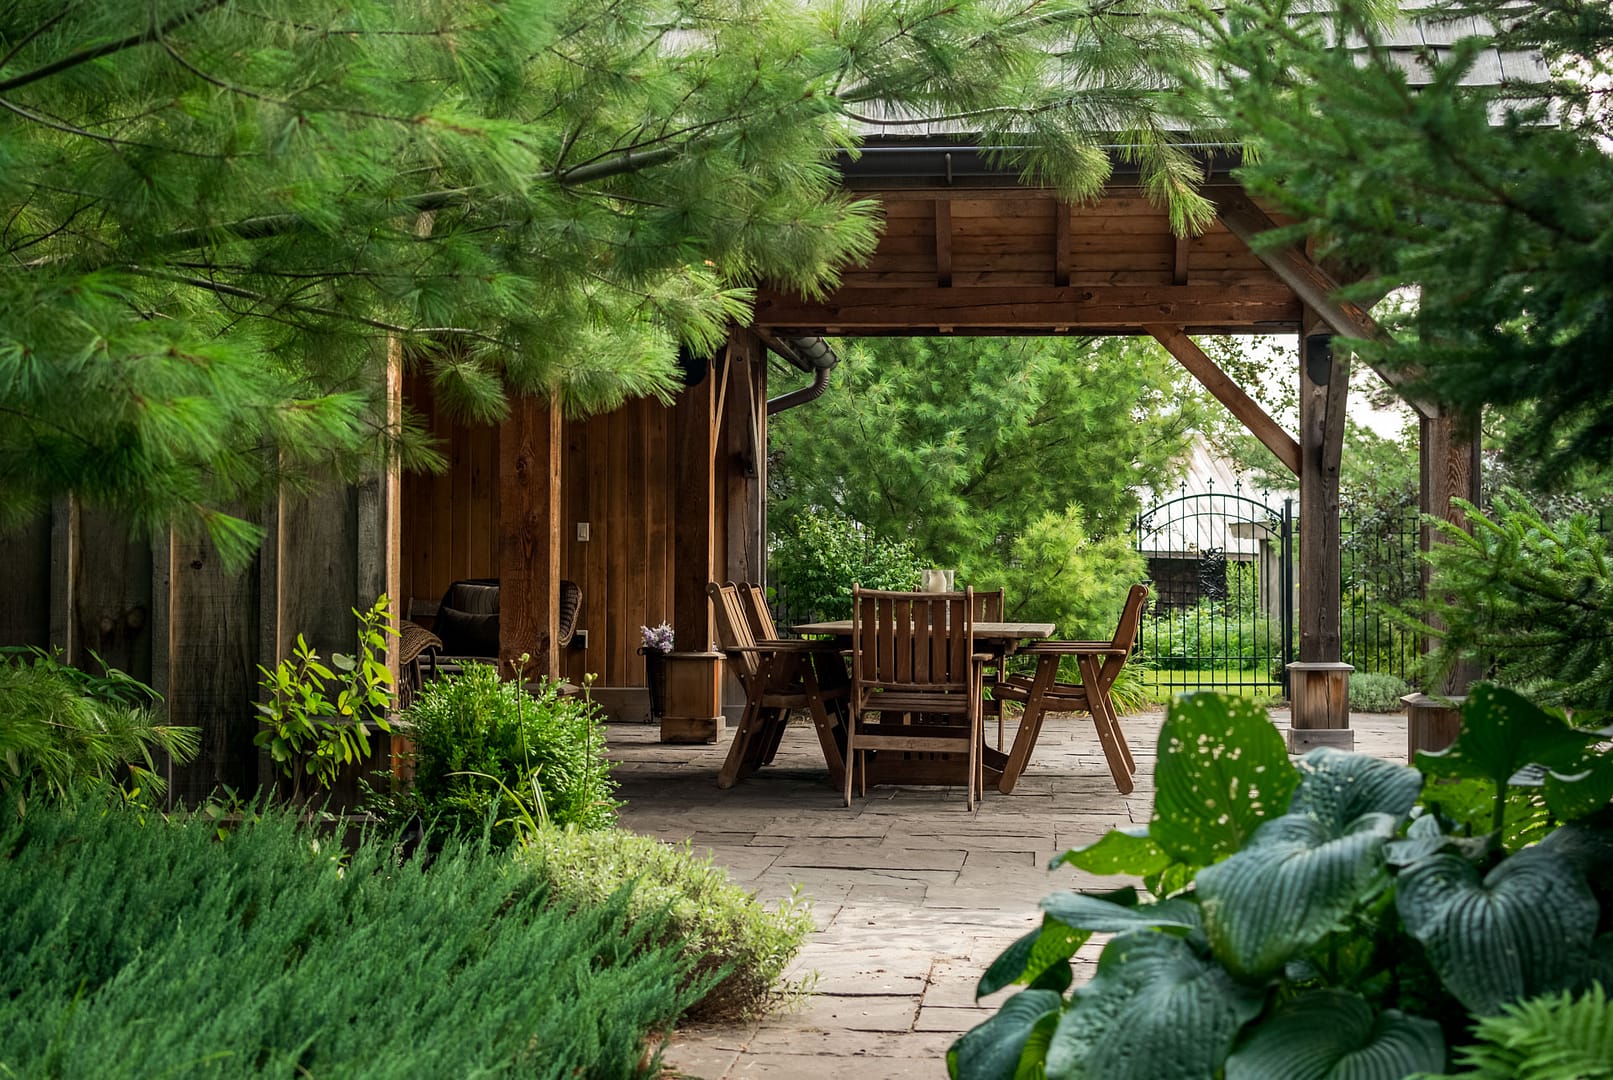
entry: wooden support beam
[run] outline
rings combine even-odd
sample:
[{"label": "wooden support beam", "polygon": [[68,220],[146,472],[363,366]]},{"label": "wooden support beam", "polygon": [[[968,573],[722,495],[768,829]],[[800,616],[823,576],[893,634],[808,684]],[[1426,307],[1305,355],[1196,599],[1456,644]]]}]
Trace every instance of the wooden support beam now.
[{"label": "wooden support beam", "polygon": [[1177,236],[1174,243],[1172,279],[1174,285],[1180,286],[1188,284],[1191,237],[1187,236]]},{"label": "wooden support beam", "polygon": [[1059,325],[1117,332],[1139,332],[1143,326],[1167,323],[1186,327],[1211,327],[1224,331],[1292,330],[1298,327],[1302,306],[1285,285],[1193,286],[1153,286],[977,287],[945,289],[929,287],[851,287],[839,289],[823,301],[811,301],[764,289],[758,295],[754,324],[767,331],[786,334],[934,332],[944,324],[960,332],[1045,331]]},{"label": "wooden support beam", "polygon": [[667,742],[711,742],[722,729],[720,678],[721,654],[713,651],[713,616],[706,586],[714,578],[717,530],[727,524],[716,522],[715,462],[727,374],[734,365],[723,355],[718,356],[699,383],[685,388],[674,404],[671,443],[675,457],[677,496],[673,518],[672,619],[676,651],[667,658],[667,697],[660,738]]},{"label": "wooden support beam", "polygon": [[1056,204],[1055,215],[1055,259],[1054,286],[1065,287],[1069,286],[1072,267],[1072,212],[1069,204],[1061,200]]},{"label": "wooden support beam", "polygon": [[1181,328],[1165,325],[1154,325],[1146,328],[1173,356],[1296,476],[1300,476],[1302,465],[1300,444],[1291,436],[1210,359]]},{"label": "wooden support beam", "polygon": [[1339,500],[1339,476],[1348,380],[1348,354],[1333,350],[1331,334],[1319,333],[1302,337],[1300,353],[1301,468],[1300,473],[1300,660],[1310,662],[1338,661],[1342,654],[1340,603],[1341,591]]},{"label": "wooden support beam", "polygon": [[1299,598],[1300,649],[1298,662],[1289,665],[1293,725],[1289,738],[1290,752],[1303,752],[1317,744],[1352,749],[1354,736],[1349,729],[1347,684],[1351,666],[1342,662],[1339,468],[1341,459],[1349,372],[1349,353],[1333,350],[1331,334],[1303,334],[1300,343],[1300,400],[1301,428]]},{"label": "wooden support beam", "polygon": [[729,386],[723,429],[719,436],[727,461],[726,580],[760,582],[765,580],[766,514],[766,357],[759,338],[747,330],[733,332],[728,356]]},{"label": "wooden support beam", "polygon": [[559,677],[558,634],[561,512],[562,410],[558,402],[525,395],[512,397],[510,415],[499,428],[499,507],[500,651],[501,675],[512,676],[511,662],[527,653],[526,677]]},{"label": "wooden support beam", "polygon": [[937,266],[937,286],[945,288],[952,287],[952,237],[951,202],[947,199],[936,199],[935,204],[935,214],[934,231]]},{"label": "wooden support beam", "polygon": [[[1335,299],[1341,284],[1309,257],[1301,245],[1294,243],[1272,246],[1255,244],[1259,236],[1276,228],[1276,224],[1241,188],[1227,186],[1207,190],[1216,203],[1218,217],[1224,226],[1246,244],[1253,253],[1338,335],[1366,340],[1381,340],[1387,335],[1365,309],[1354,303]],[[1410,379],[1403,372],[1374,366],[1374,370],[1424,418],[1439,415],[1438,405],[1402,391]]]},{"label": "wooden support beam", "polygon": [[[1480,443],[1478,438],[1464,438],[1452,416],[1420,419],[1420,500],[1422,512],[1471,531],[1466,516],[1451,500],[1458,498],[1478,505],[1481,497]],[[1483,671],[1479,664],[1470,661],[1461,663],[1447,675],[1442,686],[1426,688],[1443,696],[1463,695],[1472,683],[1483,677]],[[1421,531],[1420,544],[1424,554],[1435,544],[1445,542],[1432,526],[1424,524]],[[1421,592],[1426,600],[1431,580],[1431,568],[1425,563],[1422,569]],[[1434,646],[1435,641],[1426,641],[1425,650]]]}]

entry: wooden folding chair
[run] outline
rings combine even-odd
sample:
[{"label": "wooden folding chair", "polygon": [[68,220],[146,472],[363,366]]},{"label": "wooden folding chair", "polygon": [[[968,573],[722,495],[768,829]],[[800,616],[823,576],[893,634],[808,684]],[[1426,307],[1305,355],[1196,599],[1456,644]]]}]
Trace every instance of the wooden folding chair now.
[{"label": "wooden folding chair", "polygon": [[[1113,638],[1106,642],[1080,641],[1044,641],[1026,646],[1019,654],[1039,657],[1033,676],[1011,675],[999,682],[996,693],[1001,700],[1022,702],[1024,709],[1019,728],[999,783],[999,791],[1010,792],[1026,764],[1047,713],[1085,711],[1091,715],[1110,770],[1119,791],[1125,795],[1134,789],[1135,761],[1120,725],[1109,691],[1134,645],[1148,588],[1140,583],[1131,588]],[[1076,661],[1081,682],[1068,684],[1057,679],[1061,659],[1072,656]]]},{"label": "wooden folding chair", "polygon": [[774,758],[791,710],[804,709],[812,719],[829,769],[831,783],[838,787],[843,781],[842,731],[829,706],[850,693],[844,679],[821,686],[815,661],[826,653],[833,664],[843,663],[831,643],[755,638],[745,604],[735,585],[710,582],[707,591],[713,602],[719,641],[746,693],[746,702],[727,757],[719,773],[718,786],[726,789]]},{"label": "wooden folding chair", "polygon": [[974,650],[974,599],[971,589],[960,593],[924,593],[866,590],[853,586],[851,715],[846,738],[845,805],[851,806],[853,772],[862,769],[862,793],[866,795],[869,750],[882,753],[936,752],[962,755],[966,760],[965,783],[969,810],[983,786],[980,671],[985,657]]},{"label": "wooden folding chair", "polygon": [[[1004,724],[1001,699],[996,696],[995,689],[1002,676],[1003,657],[995,654],[982,668],[982,723],[984,727],[995,716],[997,731],[996,748],[1001,751],[1004,737]],[[975,622],[1002,622],[1005,617],[1005,589],[1000,588],[993,590],[973,590]]]}]

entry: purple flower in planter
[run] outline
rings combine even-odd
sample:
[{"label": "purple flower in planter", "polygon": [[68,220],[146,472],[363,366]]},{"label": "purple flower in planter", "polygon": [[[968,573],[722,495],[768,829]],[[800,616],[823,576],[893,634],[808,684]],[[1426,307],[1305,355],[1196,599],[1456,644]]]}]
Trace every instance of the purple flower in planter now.
[{"label": "purple flower in planter", "polygon": [[663,622],[653,627],[641,626],[641,631],[643,642],[643,650],[647,652],[671,653],[674,642],[673,630],[667,622]]}]

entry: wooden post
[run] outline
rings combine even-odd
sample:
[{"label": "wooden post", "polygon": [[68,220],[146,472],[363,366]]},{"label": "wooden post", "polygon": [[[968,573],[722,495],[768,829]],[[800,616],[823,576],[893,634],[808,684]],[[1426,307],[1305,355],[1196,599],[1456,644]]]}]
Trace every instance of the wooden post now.
[{"label": "wooden post", "polygon": [[766,507],[766,361],[760,339],[748,329],[735,329],[728,352],[729,390],[727,397],[721,440],[727,460],[726,525],[726,579],[762,583],[765,577]]},{"label": "wooden post", "polygon": [[706,588],[715,570],[715,458],[723,390],[730,365],[725,351],[719,352],[699,381],[680,394],[674,408],[672,442],[676,456],[677,496],[673,522],[673,623],[676,651],[668,656],[666,712],[661,722],[661,739],[666,742],[713,742],[724,728],[719,683],[721,655],[713,651],[712,614]]},{"label": "wooden post", "polygon": [[1339,481],[1349,369],[1348,356],[1334,352],[1330,333],[1303,334],[1300,343],[1300,539],[1299,662],[1290,665],[1293,730],[1288,738],[1291,752],[1323,744],[1352,750],[1354,733],[1349,730],[1347,681],[1351,666],[1342,663]]},{"label": "wooden post", "polygon": [[[1447,415],[1420,419],[1420,489],[1421,508],[1424,513],[1453,523],[1465,529],[1469,527],[1463,512],[1451,502],[1454,497],[1477,504],[1480,499],[1480,442],[1476,436],[1471,440],[1463,439],[1457,429],[1455,419]],[[1482,677],[1480,665],[1470,660],[1457,665],[1438,687],[1427,687],[1428,692],[1442,696],[1463,695],[1471,683]],[[1433,544],[1442,542],[1436,530],[1425,524],[1421,530],[1420,546],[1426,554]],[[1422,595],[1427,599],[1431,569],[1425,564],[1422,573]],[[1425,651],[1435,643],[1426,641]]]},{"label": "wooden post", "polygon": [[560,566],[560,470],[562,454],[562,411],[559,402],[523,395],[512,397],[510,416],[499,427],[499,494],[500,664],[503,677],[513,677],[512,663],[526,653],[525,678],[559,677],[559,659],[557,650]]}]

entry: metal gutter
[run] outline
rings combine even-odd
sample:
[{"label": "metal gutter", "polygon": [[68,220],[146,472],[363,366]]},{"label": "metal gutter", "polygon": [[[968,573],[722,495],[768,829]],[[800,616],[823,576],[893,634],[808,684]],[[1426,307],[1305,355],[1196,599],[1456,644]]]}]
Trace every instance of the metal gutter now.
[{"label": "metal gutter", "polygon": [[787,361],[801,370],[814,373],[813,383],[767,400],[766,413],[770,416],[816,399],[824,393],[828,386],[829,372],[839,361],[839,357],[823,337],[792,337],[779,339],[774,348]]}]

